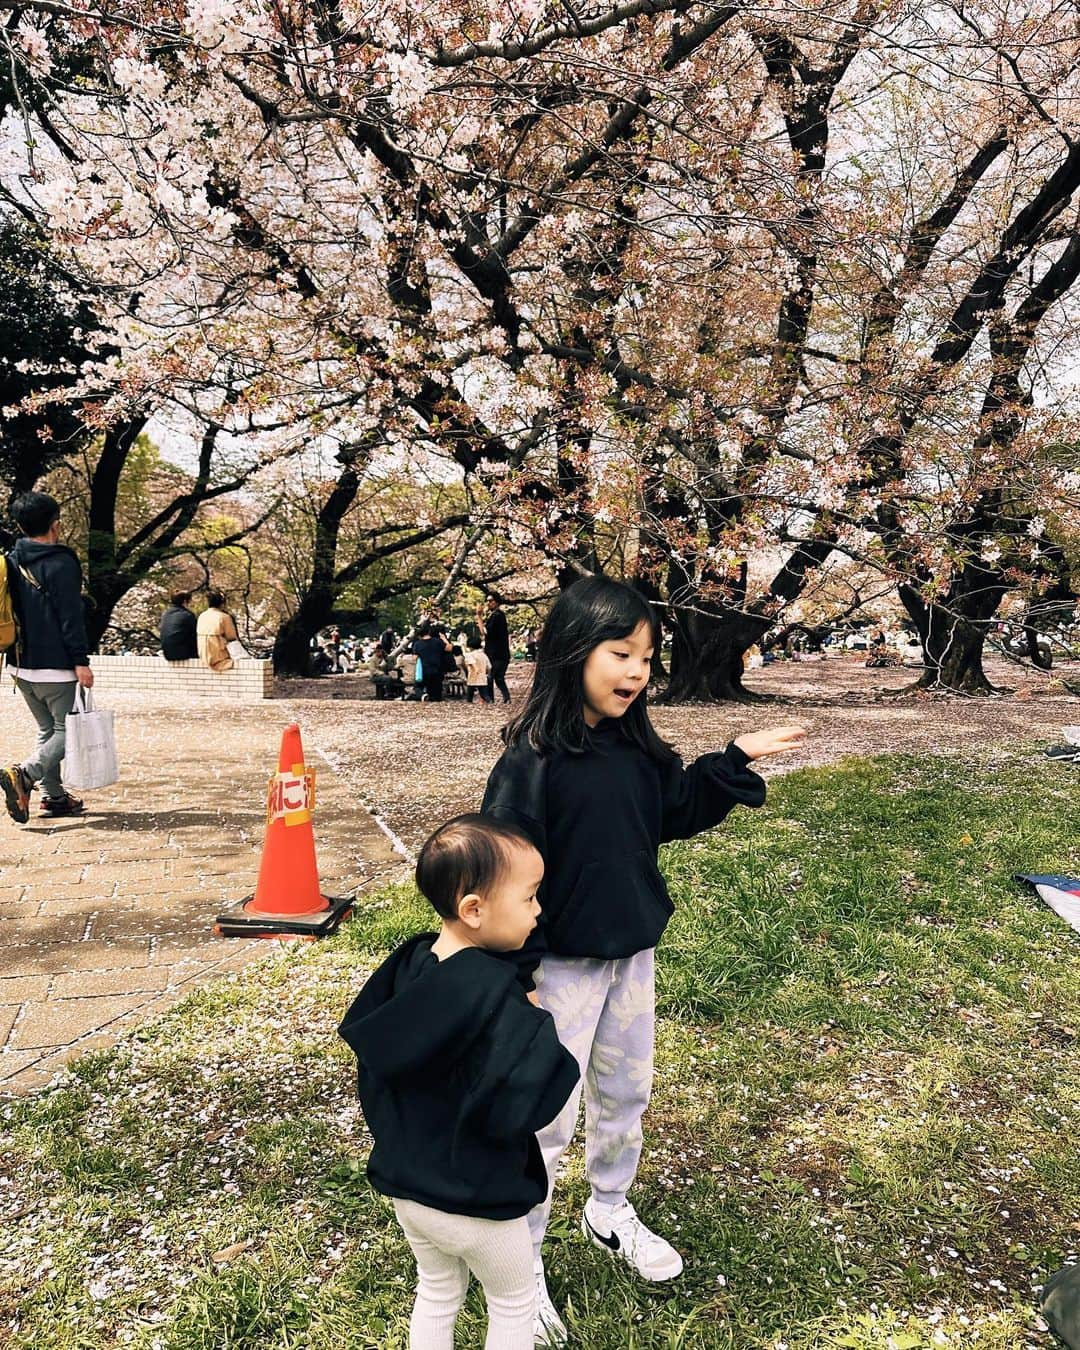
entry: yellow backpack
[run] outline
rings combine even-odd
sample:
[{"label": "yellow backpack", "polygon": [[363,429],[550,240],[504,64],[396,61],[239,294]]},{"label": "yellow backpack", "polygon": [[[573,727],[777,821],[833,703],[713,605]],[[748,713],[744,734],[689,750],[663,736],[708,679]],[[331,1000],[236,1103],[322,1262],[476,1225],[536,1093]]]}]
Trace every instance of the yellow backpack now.
[{"label": "yellow backpack", "polygon": [[7,556],[0,552],[0,658],[15,644],[17,633],[8,571],[9,565]]}]

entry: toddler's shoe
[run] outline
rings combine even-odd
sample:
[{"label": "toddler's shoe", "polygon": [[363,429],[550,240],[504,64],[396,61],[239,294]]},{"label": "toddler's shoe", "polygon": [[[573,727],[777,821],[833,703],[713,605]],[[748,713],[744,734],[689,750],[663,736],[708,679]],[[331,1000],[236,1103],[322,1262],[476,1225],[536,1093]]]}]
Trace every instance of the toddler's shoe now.
[{"label": "toddler's shoe", "polygon": [[626,1261],[642,1279],[652,1282],[661,1282],[675,1278],[683,1272],[683,1259],[674,1247],[658,1234],[654,1233],[640,1220],[631,1204],[627,1202],[613,1209],[590,1199],[585,1208],[582,1220],[582,1232],[597,1246]]},{"label": "toddler's shoe", "polygon": [[542,1350],[557,1350],[567,1344],[567,1329],[553,1304],[547,1289],[544,1269],[541,1261],[537,1260],[534,1266],[537,1290],[537,1301],[534,1322],[534,1344]]}]

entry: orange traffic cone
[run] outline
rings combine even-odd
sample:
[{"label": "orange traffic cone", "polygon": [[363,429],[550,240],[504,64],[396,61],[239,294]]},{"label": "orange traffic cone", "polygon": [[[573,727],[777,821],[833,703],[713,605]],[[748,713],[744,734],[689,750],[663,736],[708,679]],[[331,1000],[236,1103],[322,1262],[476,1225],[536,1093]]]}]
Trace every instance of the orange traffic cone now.
[{"label": "orange traffic cone", "polygon": [[315,771],[305,765],[299,727],[294,723],[283,731],[277,773],[270,778],[267,802],[267,822],[263,854],[255,894],[216,918],[215,931],[223,936],[308,937],[324,936],[333,931],[349,911],[353,900],[323,896],[319,883],[311,818],[315,802]]}]

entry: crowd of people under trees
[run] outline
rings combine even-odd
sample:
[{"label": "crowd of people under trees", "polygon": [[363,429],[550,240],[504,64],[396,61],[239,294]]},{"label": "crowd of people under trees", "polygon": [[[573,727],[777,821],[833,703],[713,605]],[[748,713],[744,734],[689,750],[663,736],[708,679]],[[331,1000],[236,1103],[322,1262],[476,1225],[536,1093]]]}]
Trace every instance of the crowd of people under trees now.
[{"label": "crowd of people under trees", "polygon": [[[504,704],[511,702],[506,675],[513,653],[506,615],[496,597],[490,596],[475,612],[474,620],[455,633],[437,614],[422,615],[410,640],[400,640],[392,628],[385,629],[374,643],[359,653],[353,643],[352,653],[370,676],[377,700],[399,698],[409,701],[442,702],[446,693],[492,706],[498,694]],[[332,629],[319,654],[321,674],[343,669],[342,648],[337,629]],[[520,648],[528,659],[535,659],[536,633],[529,629]]]},{"label": "crowd of people under trees", "polygon": [[[389,624],[375,637],[344,636],[336,623],[310,637],[308,676],[367,674],[376,700],[399,699],[408,702],[441,702],[448,697],[491,706],[499,694],[504,704],[511,702],[505,676],[513,657],[535,661],[538,630],[532,627],[519,630],[512,640],[505,611],[497,597],[489,594],[468,622],[444,619],[436,609],[423,609],[403,637]],[[752,670],[782,660],[813,660],[847,653],[864,654],[867,667],[899,666],[922,659],[917,634],[910,626],[879,622],[867,624],[791,624],[772,631],[744,653],[743,668]],[[248,654],[222,591],[210,588],[206,593],[206,607],[196,616],[192,592],[174,591],[159,623],[160,654],[168,661],[198,660],[218,673],[232,669],[236,660]],[[995,645],[1007,654],[1026,655],[1026,635],[1015,624],[995,624]],[[1041,634],[1037,663],[1048,669],[1053,663],[1053,647]],[[1073,647],[1073,627],[1064,624],[1056,634],[1063,652]]]}]

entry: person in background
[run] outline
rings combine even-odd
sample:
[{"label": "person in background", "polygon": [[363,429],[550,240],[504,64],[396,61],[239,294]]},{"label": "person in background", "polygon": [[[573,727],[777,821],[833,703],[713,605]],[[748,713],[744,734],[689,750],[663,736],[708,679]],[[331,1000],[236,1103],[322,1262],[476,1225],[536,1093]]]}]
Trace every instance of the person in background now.
[{"label": "person in background", "polygon": [[323,646],[331,661],[331,673],[344,673],[340,659],[341,646],[340,631],[337,626],[331,626],[328,631]]},{"label": "person in background", "polygon": [[168,662],[198,659],[197,618],[189,607],[192,597],[190,592],[180,591],[171,594],[169,605],[161,616],[159,630],[162,654]]},{"label": "person in background", "polygon": [[401,698],[406,693],[401,669],[391,663],[380,647],[376,646],[364,665],[371,678],[376,700]]},{"label": "person in background", "polygon": [[510,703],[510,696],[505,677],[511,657],[507,620],[497,598],[489,595],[486,600],[485,609],[477,610],[477,620],[483,639],[484,650],[489,658],[492,668],[488,686],[493,702],[495,688],[499,689],[504,704]]},{"label": "person in background", "polygon": [[412,650],[403,653],[398,659],[398,667],[401,671],[403,680],[405,701],[421,701],[423,693],[423,683],[416,678],[417,668],[420,664],[416,653]]},{"label": "person in background", "polygon": [[474,694],[479,695],[480,701],[489,706],[493,701],[493,695],[489,687],[489,681],[491,666],[490,660],[482,649],[480,635],[475,633],[468,643],[468,650],[464,657],[466,676],[466,698],[469,703],[473,702]]},{"label": "person in background", "polygon": [[207,594],[208,607],[197,619],[196,629],[199,658],[204,665],[219,673],[233,668],[234,662],[228,651],[228,642],[238,640],[238,635],[233,617],[224,609],[225,597],[220,591],[210,590]]},{"label": "person in background", "polygon": [[412,644],[412,649],[419,659],[421,664],[424,696],[428,702],[440,702],[443,697],[443,682],[448,660],[452,660],[450,644],[435,632],[432,625],[428,620],[420,625],[417,637]]},{"label": "person in background", "polygon": [[22,534],[9,557],[8,582],[19,629],[17,647],[8,662],[17,686],[38,727],[36,751],[20,764],[0,769],[0,782],[9,816],[21,825],[29,819],[30,793],[39,781],[42,787],[41,814],[45,816],[73,816],[83,813],[83,802],[63,789],[60,768],[66,745],[66,718],[74,706],[77,686],[93,687],[81,592],[82,571],[76,553],[59,542],[60,503],[46,493],[28,492],[16,498],[9,509]]}]

